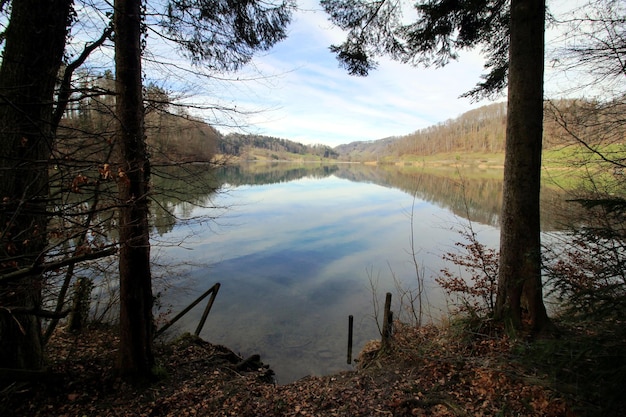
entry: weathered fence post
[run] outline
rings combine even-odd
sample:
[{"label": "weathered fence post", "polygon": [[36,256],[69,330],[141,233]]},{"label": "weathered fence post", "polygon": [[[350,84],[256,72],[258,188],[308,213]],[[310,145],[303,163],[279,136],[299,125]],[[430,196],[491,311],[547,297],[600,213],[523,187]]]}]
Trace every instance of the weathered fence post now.
[{"label": "weathered fence post", "polygon": [[216,283],[213,288],[214,288],[214,290],[206,306],[200,321],[196,330],[194,334],[198,337],[204,325],[208,315],[211,309],[220,287],[220,283]]},{"label": "weathered fence post", "polygon": [[79,277],[75,284],[75,288],[72,312],[69,321],[69,329],[73,332],[81,332],[88,316],[91,292],[93,287],[93,283],[92,280],[84,277]]},{"label": "weathered fence post", "polygon": [[210,310],[214,300],[220,287],[220,283],[217,283],[199,297],[187,307],[162,327],[154,333],[154,337],[156,338],[175,323],[200,302],[210,294],[213,294],[209,302],[206,307],[200,324],[198,328],[196,334],[197,336],[202,327]]},{"label": "weathered fence post", "polygon": [[349,314],[349,323],[348,340],[347,364],[351,364],[352,360],[352,355],[353,335],[353,316]]},{"label": "weathered fence post", "polygon": [[393,314],[390,309],[391,309],[391,302],[392,294],[387,292],[385,301],[383,321],[382,336],[381,344],[383,349],[387,348],[390,341],[392,333]]}]

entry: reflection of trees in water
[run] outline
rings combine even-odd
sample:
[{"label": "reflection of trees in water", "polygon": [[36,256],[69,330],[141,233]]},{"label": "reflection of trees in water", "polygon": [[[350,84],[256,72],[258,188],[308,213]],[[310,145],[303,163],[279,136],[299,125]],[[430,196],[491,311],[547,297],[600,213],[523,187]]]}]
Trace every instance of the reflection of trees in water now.
[{"label": "reflection of trees in water", "polygon": [[151,222],[153,227],[160,236],[171,231],[176,223],[182,219],[191,219],[193,209],[199,207],[209,207],[211,203],[211,197],[216,193],[223,182],[216,177],[219,169],[209,164],[185,164],[173,166],[157,166],[152,168],[152,202],[150,206]]},{"label": "reflection of trees in water", "polygon": [[[222,184],[229,184],[234,186],[247,185],[278,184],[305,178],[323,178],[332,175],[355,182],[365,182],[401,190],[422,200],[446,209],[463,218],[469,217],[472,221],[497,227],[502,199],[502,180],[493,176],[474,175],[475,171],[460,174],[454,169],[433,170],[426,172],[414,167],[384,166],[374,166],[359,164],[333,164],[329,165],[280,162],[265,163],[250,163],[227,166],[213,170],[201,165],[158,169],[154,182],[154,192],[157,203],[151,206],[155,229],[161,234],[170,231],[177,220],[172,214],[176,208],[183,214],[179,217],[188,217],[193,207],[208,205],[211,197]],[[581,218],[578,207],[567,201],[565,191],[543,186],[542,193],[542,227],[543,231],[562,230],[570,218]]]},{"label": "reflection of trees in water", "polygon": [[[334,175],[354,181],[374,183],[380,185],[399,189],[438,206],[449,210],[459,217],[468,218],[475,222],[498,227],[502,198],[502,180],[498,178],[482,178],[473,171],[465,173],[443,168],[441,170],[425,172],[412,167],[352,165],[342,169]],[[581,218],[580,208],[567,201],[565,191],[548,187],[543,187],[541,192],[542,206],[541,219],[543,231],[562,230],[570,218]]]},{"label": "reflection of trees in water", "polygon": [[273,162],[269,163],[248,163],[230,166],[222,168],[219,173],[220,181],[234,186],[243,185],[258,185],[284,183],[307,177],[312,178],[323,178],[332,174],[338,170],[338,165],[323,165],[311,163],[309,164],[281,162]]},{"label": "reflection of trees in water", "polygon": [[398,189],[415,196],[419,199],[449,210],[459,217],[470,217],[472,221],[490,225],[497,226],[501,203],[502,181],[495,179],[462,179],[458,176],[442,170],[442,176],[413,169],[393,166],[384,166],[378,167],[362,166],[366,169],[351,169],[341,170],[335,175],[352,181],[369,182],[384,186]]}]

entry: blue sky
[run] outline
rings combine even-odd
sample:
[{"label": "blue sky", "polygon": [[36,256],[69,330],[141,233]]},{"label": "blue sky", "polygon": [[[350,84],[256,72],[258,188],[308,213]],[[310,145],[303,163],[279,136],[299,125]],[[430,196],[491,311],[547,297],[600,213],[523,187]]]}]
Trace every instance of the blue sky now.
[{"label": "blue sky", "polygon": [[[195,77],[190,73],[181,72],[180,68],[190,68],[165,47],[159,59],[171,60],[181,67],[164,69],[160,65],[156,77],[158,82],[177,91],[181,90],[181,77],[185,82],[182,101],[211,109],[191,109],[192,113],[215,125],[223,133],[235,132],[252,133],[283,138],[309,144],[319,143],[334,146],[355,141],[365,141],[406,134],[454,118],[471,109],[491,103],[487,101],[475,103],[460,96],[475,86],[483,72],[484,61],[477,51],[464,51],[459,59],[443,68],[416,68],[381,58],[379,68],[366,77],[349,76],[328,49],[331,44],[342,42],[344,34],[330,24],[316,0],[298,0],[299,9],[290,25],[288,38],[269,51],[257,57],[240,73],[218,76],[209,73],[207,77]],[[573,4],[567,0],[554,0],[549,2],[554,10]],[[234,108],[236,112],[222,112],[212,106]],[[143,65],[150,74],[150,62]],[[191,72],[201,72],[201,68],[192,68]]]},{"label": "blue sky", "polygon": [[263,55],[257,56],[247,68],[239,73],[226,76],[229,80],[198,81],[188,101],[199,103],[217,103],[251,113],[245,117],[217,112],[196,112],[210,122],[217,118],[217,129],[224,133],[235,131],[279,137],[309,144],[320,143],[333,146],[354,141],[373,140],[395,135],[402,135],[455,117],[470,109],[487,103],[474,103],[458,97],[474,86],[483,70],[483,59],[475,52],[464,53],[459,62],[455,62],[442,69],[422,69],[382,59],[378,68],[367,77],[356,77],[348,75],[328,49],[331,44],[342,42],[344,34],[328,22],[327,17],[314,0],[299,1],[299,9],[290,25],[288,38]]},{"label": "blue sky", "polygon": [[[267,106],[272,109],[249,118],[251,132],[287,138],[304,143],[321,143],[333,146],[354,141],[373,140],[394,135],[403,135],[459,115],[477,105],[458,97],[473,87],[482,72],[483,61],[476,53],[463,55],[462,60],[442,69],[420,69],[388,60],[381,60],[379,68],[366,77],[349,76],[328,48],[333,43],[341,43],[344,35],[340,30],[331,27],[324,12],[319,10],[315,11],[297,12],[288,38],[265,55],[255,59],[255,65],[262,72],[268,74],[281,74],[267,86],[259,86],[253,99],[241,98],[241,102],[253,105]],[[259,96],[267,99],[258,102]]]}]

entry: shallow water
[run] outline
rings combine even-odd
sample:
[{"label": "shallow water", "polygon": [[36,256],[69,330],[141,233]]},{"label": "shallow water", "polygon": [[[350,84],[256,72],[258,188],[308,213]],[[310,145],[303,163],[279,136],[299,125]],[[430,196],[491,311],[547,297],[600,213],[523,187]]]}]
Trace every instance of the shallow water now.
[{"label": "shallow water", "polygon": [[[401,305],[396,283],[403,289],[415,288],[416,272],[411,253],[411,226],[413,230],[415,257],[428,291],[424,296],[424,321],[437,320],[448,312],[445,302],[433,279],[444,265],[440,255],[452,249],[460,237],[456,230],[465,221],[453,212],[458,210],[459,183],[450,179],[428,180],[408,175],[394,185],[386,171],[371,168],[343,166],[296,175],[291,171],[281,179],[274,166],[257,180],[250,180],[243,174],[225,173],[231,185],[226,192],[206,197],[208,205],[221,208],[184,208],[186,217],[219,215],[218,219],[201,222],[181,222],[155,239],[155,252],[161,261],[188,264],[179,268],[180,278],[169,278],[168,288],[160,296],[160,303],[177,313],[217,281],[222,286],[200,337],[212,342],[225,345],[244,356],[257,353],[275,371],[278,383],[287,383],[308,375],[322,375],[353,368],[346,363],[348,316],[354,315],[354,357],[368,340],[380,338],[374,316],[381,316],[385,292],[394,293],[393,309],[396,316],[409,320],[412,316],[405,311],[406,301]],[[497,202],[487,201],[480,206],[472,195],[473,210],[485,222],[475,221],[474,226],[483,244],[496,245],[498,238],[498,229],[489,223],[497,219]],[[194,331],[202,313],[204,302],[182,319],[173,332]],[[483,191],[495,186],[489,184],[477,187]],[[164,242],[184,244],[163,246]]]}]

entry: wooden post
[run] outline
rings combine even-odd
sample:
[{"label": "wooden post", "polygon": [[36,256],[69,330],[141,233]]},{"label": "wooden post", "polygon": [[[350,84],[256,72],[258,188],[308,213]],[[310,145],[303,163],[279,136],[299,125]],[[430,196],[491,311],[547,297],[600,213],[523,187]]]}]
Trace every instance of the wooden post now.
[{"label": "wooden post", "polygon": [[352,360],[352,355],[353,335],[353,315],[349,315],[349,323],[348,340],[347,364],[351,364]]},{"label": "wooden post", "polygon": [[69,321],[69,329],[73,332],[81,332],[85,323],[87,318],[93,285],[92,281],[90,279],[83,277],[79,277],[75,284],[75,288],[72,312]]},{"label": "wooden post", "polygon": [[204,325],[208,315],[211,309],[220,287],[220,283],[216,283],[213,288],[214,288],[214,290],[206,306],[200,321],[196,330],[194,334],[198,337]]},{"label": "wooden post", "polygon": [[381,344],[383,349],[387,347],[391,337],[391,331],[393,316],[391,310],[390,311],[391,306],[391,302],[392,294],[387,292],[385,301],[383,321],[382,336]]},{"label": "wooden post", "polygon": [[[156,338],[175,323],[200,302],[210,294],[213,293],[210,303],[212,305],[216,295],[220,287],[220,283],[217,283],[199,297],[187,307],[161,328],[154,333],[154,337]],[[208,315],[207,309],[205,309],[205,313]],[[206,306],[210,311],[210,307]]]}]

